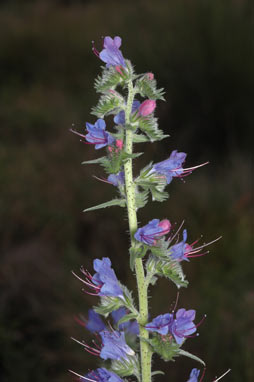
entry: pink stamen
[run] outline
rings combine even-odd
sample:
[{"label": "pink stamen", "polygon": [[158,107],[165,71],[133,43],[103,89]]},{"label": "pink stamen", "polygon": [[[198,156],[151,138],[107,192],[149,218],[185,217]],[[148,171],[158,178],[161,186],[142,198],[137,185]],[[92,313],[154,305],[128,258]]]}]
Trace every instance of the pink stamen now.
[{"label": "pink stamen", "polygon": [[73,270],[72,273],[75,277],[86,285],[90,287],[91,288],[96,289],[94,290],[100,291],[101,287],[97,286],[91,282],[90,281],[86,281],[81,278],[78,275],[77,276]]},{"label": "pink stamen", "polygon": [[84,327],[86,327],[87,322],[86,318],[85,320],[84,318],[80,319],[76,316],[75,315],[74,319],[78,324]]},{"label": "pink stamen", "polygon": [[111,184],[113,184],[105,179],[101,178],[100,178],[94,175],[93,176],[94,178],[105,183]]},{"label": "pink stamen", "polygon": [[206,367],[205,369],[204,367],[202,375],[199,382],[202,382],[203,379],[206,371]]},{"label": "pink stamen", "polygon": [[171,242],[172,241],[173,241],[176,236],[177,236],[181,229],[185,221],[183,220],[181,224],[174,235],[167,240]]},{"label": "pink stamen", "polygon": [[69,129],[69,131],[83,138],[85,138],[85,135],[82,134],[73,129]]},{"label": "pink stamen", "polygon": [[84,347],[86,351],[90,353],[91,354],[98,356],[100,353],[100,351],[94,348],[93,348],[90,346],[83,342],[81,342],[72,337],[70,338],[73,340]]},{"label": "pink stamen", "polygon": [[79,374],[71,370],[68,370],[68,371],[78,377],[83,380],[94,382],[96,382],[96,380],[93,380],[89,378],[82,376]]},{"label": "pink stamen", "polygon": [[94,54],[98,57],[99,57],[99,53],[97,49],[96,49],[94,45],[94,41],[92,41],[92,50]]}]

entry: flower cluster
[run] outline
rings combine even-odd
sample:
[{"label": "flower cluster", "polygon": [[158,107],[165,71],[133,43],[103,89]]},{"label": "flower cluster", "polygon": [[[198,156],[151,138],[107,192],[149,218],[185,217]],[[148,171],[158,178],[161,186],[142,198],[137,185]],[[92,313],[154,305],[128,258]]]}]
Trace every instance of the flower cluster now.
[{"label": "flower cluster", "polygon": [[[182,238],[179,242],[179,234],[182,224],[175,234],[169,219],[152,219],[145,225],[138,227],[137,210],[145,206],[151,196],[153,201],[162,202],[168,198],[168,194],[165,190],[174,178],[183,178],[209,162],[191,167],[184,167],[187,154],[176,149],[171,152],[168,158],[156,163],[150,163],[141,170],[139,176],[133,176],[132,162],[143,153],[133,152],[133,144],[159,141],[167,137],[158,127],[157,119],[154,115],[158,100],[163,100],[164,89],[158,89],[153,73],[136,74],[130,61],[124,57],[120,48],[123,40],[118,36],[112,37],[106,36],[103,41],[103,47],[100,52],[93,46],[94,53],[105,65],[102,72],[95,81],[95,87],[100,96],[97,106],[92,108],[92,114],[97,118],[94,123],[86,122],[86,133],[81,133],[71,129],[84,143],[94,145],[95,150],[104,149],[105,155],[82,164],[100,164],[107,175],[103,178],[96,178],[114,186],[118,196],[111,200],[85,210],[89,211],[114,206],[126,207],[127,211],[131,243],[130,248],[130,268],[136,273],[139,299],[139,310],[137,309],[131,292],[118,281],[109,257],[93,260],[94,274],[81,267],[82,278],[73,272],[76,277],[85,285],[85,293],[99,297],[99,304],[88,311],[88,319],[77,319],[94,337],[91,345],[75,339],[87,352],[100,358],[102,362],[106,361],[107,368],[101,367],[82,375],[72,372],[80,381],[101,382],[123,382],[122,377],[135,376],[139,382],[152,382],[151,360],[153,353],[157,353],[163,360],[170,361],[177,356],[187,356],[205,365],[200,358],[182,349],[186,339],[197,335],[197,327],[204,321],[194,324],[196,310],[183,308],[159,315],[149,322],[148,305],[148,288],[156,283],[158,277],[166,277],[178,287],[186,287],[188,283],[183,272],[182,262],[191,258],[204,255],[203,248],[217,240],[196,247],[197,241],[187,244],[187,230],[183,229]],[[200,370],[193,368],[187,382],[201,382],[204,376],[198,381]],[[139,355],[137,350],[139,341],[142,341]],[[105,118],[112,119],[106,124]]]},{"label": "flower cluster", "polygon": [[191,310],[179,309],[176,314],[174,319],[174,314],[169,314],[169,313],[157,316],[154,320],[146,325],[146,329],[151,332],[156,332],[162,335],[166,335],[170,333],[174,338],[177,344],[182,345],[183,341],[187,338],[192,334],[196,332],[196,326],[193,322],[196,314],[195,310]]}]

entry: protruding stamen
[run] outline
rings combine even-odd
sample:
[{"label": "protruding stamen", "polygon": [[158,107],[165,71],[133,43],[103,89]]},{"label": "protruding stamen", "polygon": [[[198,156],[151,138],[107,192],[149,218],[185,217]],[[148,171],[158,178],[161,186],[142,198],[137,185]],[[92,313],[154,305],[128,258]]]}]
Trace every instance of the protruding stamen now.
[{"label": "protruding stamen", "polygon": [[96,380],[93,380],[89,378],[82,376],[79,374],[71,370],[68,370],[69,372],[82,379],[83,380],[92,382],[96,382]]},{"label": "protruding stamen", "polygon": [[228,369],[225,373],[218,378],[212,381],[212,382],[216,382],[223,378],[223,377],[231,371],[231,369]]},{"label": "protruding stamen", "polygon": [[185,221],[183,220],[176,232],[173,236],[168,239],[168,241],[172,242],[176,236],[177,236],[181,229]]}]

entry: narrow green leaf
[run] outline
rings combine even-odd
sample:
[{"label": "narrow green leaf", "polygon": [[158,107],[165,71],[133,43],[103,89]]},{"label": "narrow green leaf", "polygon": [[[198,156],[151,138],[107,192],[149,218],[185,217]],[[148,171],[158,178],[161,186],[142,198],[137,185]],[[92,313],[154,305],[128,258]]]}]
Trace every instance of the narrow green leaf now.
[{"label": "narrow green leaf", "polygon": [[123,317],[117,322],[117,326],[120,327],[118,326],[125,322],[129,321],[133,319],[137,319],[138,315],[137,317],[137,314],[134,313],[130,313],[128,314]]},{"label": "narrow green leaf", "polygon": [[162,371],[154,371],[150,374],[153,376],[158,375],[164,375],[166,374]]},{"label": "narrow green leaf", "polygon": [[104,161],[108,159],[107,158],[105,155],[104,157],[102,157],[92,160],[86,161],[84,161],[80,164],[97,164],[104,163]]},{"label": "narrow green leaf", "polygon": [[195,360],[200,363],[204,366],[206,366],[205,362],[203,360],[196,356],[188,352],[183,350],[184,349],[179,349],[179,355],[181,355],[192,359]]},{"label": "narrow green leaf", "polygon": [[126,200],[124,199],[114,199],[112,200],[107,202],[91,207],[84,210],[82,211],[85,212],[91,211],[95,210],[108,207],[115,206],[125,207],[126,204]]}]

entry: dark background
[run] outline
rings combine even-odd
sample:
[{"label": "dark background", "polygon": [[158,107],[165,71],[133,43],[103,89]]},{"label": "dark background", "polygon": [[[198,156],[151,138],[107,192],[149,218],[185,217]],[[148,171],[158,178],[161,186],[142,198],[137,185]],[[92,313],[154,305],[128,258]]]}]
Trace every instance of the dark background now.
[{"label": "dark background", "polygon": [[[185,219],[190,243],[202,235],[207,242],[223,234],[222,240],[212,246],[210,255],[183,264],[191,287],[181,291],[179,307],[197,309],[197,321],[206,313],[208,317],[199,330],[201,336],[186,341],[185,348],[207,361],[206,382],[230,368],[233,372],[224,379],[233,382],[254,380],[253,360],[254,342],[253,318],[254,314],[253,255],[251,248],[251,163],[253,112],[253,8],[250,1],[241,0],[71,1],[0,1],[0,124],[1,132],[0,153],[1,211],[0,326],[0,382],[66,382],[71,380],[67,368],[83,373],[99,364],[96,359],[70,340],[71,336],[89,341],[89,335],[73,321],[77,313],[86,314],[89,307],[96,303],[96,298],[81,293],[81,285],[69,272],[82,264],[91,271],[92,258],[110,256],[118,277],[135,291],[135,281],[128,268],[128,243],[126,212],[118,207],[84,214],[82,209],[111,199],[114,187],[96,181],[91,175],[103,176],[102,168],[80,166],[81,161],[98,157],[93,147],[83,145],[68,130],[74,122],[77,129],[82,129],[86,122],[96,120],[89,113],[98,96],[93,89],[94,78],[100,71],[101,62],[91,52],[91,41],[95,39],[98,50],[102,45],[101,36],[122,36],[122,53],[135,64],[137,72],[154,71],[160,87],[165,87],[167,103],[159,102],[156,113],[160,120],[160,127],[172,137],[161,142],[139,146],[146,154],[135,163],[135,170],[152,160],[159,161],[165,159],[173,149],[188,152],[187,167],[210,160],[210,165],[198,170],[182,182],[176,178],[169,187],[170,198],[167,202],[150,204],[140,211],[139,220],[142,225],[152,218],[167,218],[179,224]],[[155,381],[187,381],[191,368],[200,366],[187,358],[178,358],[175,363],[164,364],[155,355],[153,368],[165,370],[166,376],[156,376]],[[170,311],[177,289],[162,279],[151,291],[152,316]]]}]

